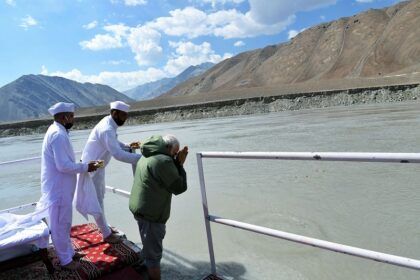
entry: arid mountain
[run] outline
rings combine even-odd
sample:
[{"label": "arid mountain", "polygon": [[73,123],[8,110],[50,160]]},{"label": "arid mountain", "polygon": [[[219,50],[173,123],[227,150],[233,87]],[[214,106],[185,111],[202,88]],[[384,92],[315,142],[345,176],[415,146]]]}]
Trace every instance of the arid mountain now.
[{"label": "arid mountain", "polygon": [[123,92],[126,95],[136,100],[146,100],[155,98],[165,93],[173,88],[179,84],[191,78],[199,75],[203,73],[215,64],[208,62],[198,65],[189,67],[182,72],[178,75],[172,78],[166,78],[156,81],[140,85],[130,90]]},{"label": "arid mountain", "polygon": [[339,84],[344,80],[348,81],[354,79],[360,81],[371,79],[415,73],[420,71],[420,0],[411,0],[388,8],[377,10],[370,10],[351,17],[342,18],[332,22],[320,24],[304,31],[288,42],[242,53],[219,63],[203,74],[180,84],[162,97],[202,95],[208,93],[223,92],[227,93],[233,91],[268,87],[272,88],[309,83],[320,83]]},{"label": "arid mountain", "polygon": [[119,100],[129,102],[133,100],[112,88],[104,85],[87,83],[82,84],[74,81],[59,77],[55,77],[40,75],[26,75],[0,88],[0,121],[11,121],[35,118],[48,115],[48,108],[57,102],[71,102],[75,104],[77,108],[97,106],[106,104],[112,101]]}]

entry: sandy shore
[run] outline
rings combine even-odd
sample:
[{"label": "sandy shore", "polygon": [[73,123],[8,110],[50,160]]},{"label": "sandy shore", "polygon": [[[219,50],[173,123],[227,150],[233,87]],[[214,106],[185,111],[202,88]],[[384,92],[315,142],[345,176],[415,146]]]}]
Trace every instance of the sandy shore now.
[{"label": "sandy shore", "polygon": [[[320,108],[334,106],[348,106],[361,104],[384,103],[414,101],[420,100],[420,84],[408,84],[403,85],[369,88],[362,88],[346,90],[326,91],[311,92],[280,95],[265,96],[221,101],[174,106],[135,111],[130,112],[130,117],[127,122],[128,125],[174,121],[190,119],[211,118],[274,112],[289,110],[296,110],[312,108]],[[51,119],[41,119],[28,121],[0,124],[0,137],[44,133],[51,123]],[[92,128],[105,114],[98,114],[87,116],[77,117],[74,129],[87,129]]]}]

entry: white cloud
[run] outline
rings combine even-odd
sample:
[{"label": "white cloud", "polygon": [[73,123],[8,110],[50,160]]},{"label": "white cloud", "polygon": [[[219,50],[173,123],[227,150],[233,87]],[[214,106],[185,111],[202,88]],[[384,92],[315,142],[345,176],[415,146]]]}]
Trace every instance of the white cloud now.
[{"label": "white cloud", "polygon": [[104,27],[104,30],[109,32],[112,34],[98,34],[92,39],[88,41],[83,41],[78,44],[83,48],[81,49],[87,49],[95,51],[99,50],[108,49],[119,48],[123,47],[123,43],[122,39],[126,36],[126,34],[129,29],[127,26],[120,24],[118,25],[109,25]]},{"label": "white cloud", "polygon": [[295,30],[293,29],[288,31],[288,38],[289,40],[293,38],[297,35],[305,30],[306,30],[306,28],[302,28],[302,29],[298,31],[299,30]]},{"label": "white cloud", "polygon": [[110,0],[111,3],[114,4],[124,3],[124,5],[129,6],[134,6],[143,5],[147,4],[147,0]]},{"label": "white cloud", "polygon": [[[107,84],[120,90],[126,89],[139,84],[152,81],[161,78],[176,75],[191,65],[197,65],[207,61],[217,63],[224,59],[233,56],[230,53],[217,54],[207,41],[200,44],[183,41],[187,38],[195,38],[203,36],[215,36],[227,39],[257,37],[255,36],[276,34],[284,30],[295,21],[297,12],[310,10],[329,5],[335,4],[337,0],[294,0],[293,4],[285,0],[249,0],[250,10],[245,13],[235,9],[206,12],[193,7],[187,7],[170,11],[168,16],[160,17],[136,27],[130,27],[122,24],[116,25],[111,25],[104,27],[105,34],[98,34],[90,40],[79,42],[83,49],[97,50],[113,48],[129,47],[134,54],[134,58],[139,66],[150,65],[160,63],[164,53],[161,43],[163,34],[175,37],[181,37],[180,42],[170,42],[169,46],[174,49],[163,69],[149,68],[145,70],[126,73],[114,72],[103,72],[97,75],[86,76],[75,70],[62,74],[82,80],[94,81]],[[239,4],[245,0],[201,0],[212,5],[225,4]],[[304,29],[300,31],[294,30],[289,30],[289,39]],[[238,40],[233,45],[239,47],[244,45],[244,41]],[[110,0],[114,3],[122,3],[123,0]],[[189,0],[193,2],[199,0]]]},{"label": "white cloud", "polygon": [[124,1],[125,5],[130,6],[144,5],[148,3],[147,2],[146,0],[126,0]]},{"label": "white cloud", "polygon": [[98,50],[107,49],[118,48],[122,47],[122,43],[120,39],[111,35],[107,34],[104,35],[100,34],[95,36],[92,40],[88,41],[83,41],[79,43],[83,50],[84,49],[89,49],[94,51]]},{"label": "white cloud", "polygon": [[82,48],[92,50],[94,51],[106,49],[119,48],[126,46],[130,47],[132,52],[134,53],[137,64],[141,66],[153,64],[161,58],[163,51],[162,47],[160,45],[161,34],[157,31],[147,26],[143,26],[131,28],[122,24],[110,25],[104,27],[104,30],[109,33],[95,35],[95,37],[88,41],[83,41],[79,43]]},{"label": "white cloud", "polygon": [[40,74],[44,75],[48,75],[48,70],[45,65],[42,65]]},{"label": "white cloud", "polygon": [[87,24],[82,26],[84,29],[89,29],[87,30],[95,28],[98,24],[99,23],[95,20],[96,21],[93,21]]},{"label": "white cloud", "polygon": [[211,5],[214,9],[218,4],[222,5],[234,3],[232,4],[239,4],[245,1],[246,0],[202,0],[201,2],[209,4],[210,2],[211,4]]},{"label": "white cloud", "polygon": [[130,64],[130,62],[126,60],[108,60],[110,61],[106,61],[102,62],[102,64],[113,65],[121,65],[126,64],[126,65]]},{"label": "white cloud", "polygon": [[177,9],[169,12],[171,16],[167,17],[162,17],[158,18],[153,21],[145,24],[150,27],[161,31],[168,35],[175,36],[188,36],[189,38],[193,38],[205,35],[211,34],[211,27],[207,20],[207,15],[202,11],[192,7],[187,7],[183,9]]},{"label": "white cloud", "polygon": [[181,10],[177,9],[170,12],[170,17],[160,17],[151,22],[146,23],[146,25],[172,36],[186,36],[192,38],[209,35],[217,36],[225,38],[241,38],[254,37],[260,35],[267,35],[279,33],[294,21],[295,15],[290,15],[283,20],[276,23],[267,25],[259,23],[252,18],[249,13],[244,14],[234,9],[228,10],[223,10],[208,14],[202,11],[192,7],[187,7]]},{"label": "white cloud", "polygon": [[302,11],[306,11],[313,10],[318,8],[335,4],[338,0],[293,0],[292,4],[289,0],[249,0],[250,8],[250,16],[256,21],[262,24],[270,25],[285,21],[297,12]]},{"label": "white cloud", "polygon": [[63,72],[59,71],[49,73],[46,67],[43,64],[41,74],[45,75],[54,76],[58,76],[77,81],[81,83],[96,83],[108,85],[119,91],[124,91],[133,88],[138,85],[157,80],[167,77],[167,74],[163,71],[159,69],[155,68],[149,68],[145,70],[140,71],[124,72],[102,72],[97,75],[87,75],[83,74],[80,70],[76,69],[67,72]]},{"label": "white cloud", "polygon": [[7,4],[11,6],[16,6],[16,4],[15,0],[7,0],[5,1],[6,3]]},{"label": "white cloud", "polygon": [[375,1],[376,0],[356,0],[356,2],[361,3],[371,3]]},{"label": "white cloud", "polygon": [[129,27],[123,24],[117,24],[115,25],[108,25],[104,27],[104,30],[115,34],[116,37],[122,37],[126,36],[130,29]]},{"label": "white cloud", "polygon": [[146,26],[140,26],[142,27],[132,28],[127,38],[128,44],[135,55],[135,59],[138,65],[148,65],[152,64],[157,61],[161,57],[163,50],[160,44],[161,34],[157,31],[153,29]]},{"label": "white cloud", "polygon": [[27,17],[21,18],[21,22],[19,26],[20,26],[27,30],[30,27],[35,26],[39,23],[31,16],[29,15],[25,16]]},{"label": "white cloud", "polygon": [[203,42],[202,44],[198,45],[191,42],[170,42],[171,47],[175,48],[175,53],[172,54],[172,58],[170,58],[164,68],[165,71],[170,75],[177,75],[188,67],[192,65],[198,65],[205,62],[210,62],[217,63],[224,59],[228,58],[233,55],[229,53],[225,53],[223,57],[215,53],[211,48],[211,44],[207,42]]},{"label": "white cloud", "polygon": [[325,21],[326,20],[326,16],[322,15],[320,17],[321,20]]},{"label": "white cloud", "polygon": [[[124,91],[132,88],[138,85],[158,80],[163,78],[177,75],[183,71],[188,67],[192,65],[198,65],[205,62],[210,62],[217,63],[234,55],[226,53],[222,56],[215,53],[215,51],[211,48],[211,44],[207,42],[198,45],[191,42],[169,42],[170,46],[175,49],[170,58],[162,69],[151,67],[145,70],[134,71],[130,72],[102,72],[97,75],[84,75],[80,70],[76,69],[66,72],[58,71],[50,73],[47,68],[43,65],[41,69],[41,75],[58,76],[77,81],[83,83],[87,82],[105,84],[110,86],[120,91]],[[138,29],[131,34],[139,35],[145,30]],[[136,31],[141,33],[136,34]],[[143,35],[148,33],[144,32]]]},{"label": "white cloud", "polygon": [[289,30],[288,33],[288,37],[289,41],[290,39],[295,37],[299,32],[296,30]]},{"label": "white cloud", "polygon": [[230,21],[228,24],[216,27],[214,30],[214,35],[219,36],[225,38],[244,38],[255,37],[261,35],[269,35],[276,34],[284,30],[288,26],[294,22],[296,16],[291,15],[282,21],[275,23],[266,25],[258,22],[253,19],[250,13],[242,14],[236,11],[232,10],[227,13],[223,15],[223,12],[217,12],[222,14],[216,16],[226,16],[230,15]]}]

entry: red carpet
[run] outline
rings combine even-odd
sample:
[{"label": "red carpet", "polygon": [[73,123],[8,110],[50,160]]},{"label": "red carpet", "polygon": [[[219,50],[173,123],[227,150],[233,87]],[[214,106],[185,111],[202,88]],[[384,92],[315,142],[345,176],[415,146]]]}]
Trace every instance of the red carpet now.
[{"label": "red carpet", "polygon": [[49,249],[49,255],[56,270],[53,275],[49,275],[43,263],[40,261],[21,267],[4,272],[0,272],[0,279],[14,279],[18,280],[29,279],[76,279],[80,280],[95,279],[103,276],[108,275],[105,279],[116,279],[120,280],[125,279],[128,274],[130,279],[143,279],[141,278],[134,278],[135,271],[129,266],[139,260],[135,247],[127,240],[121,243],[115,244],[110,244],[103,242],[102,236],[95,224],[85,224],[72,227],[71,234],[72,241],[76,251],[87,254],[80,262],[82,268],[76,272],[64,271],[60,269],[58,260],[53,249]]}]

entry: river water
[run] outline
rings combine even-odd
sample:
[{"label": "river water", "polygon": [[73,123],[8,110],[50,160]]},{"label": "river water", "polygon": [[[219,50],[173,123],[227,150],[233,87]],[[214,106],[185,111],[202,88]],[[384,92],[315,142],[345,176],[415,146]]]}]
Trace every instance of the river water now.
[{"label": "river water", "polygon": [[[298,234],[353,246],[416,259],[420,259],[420,164],[410,164],[254,160],[204,159],[204,169],[210,213],[215,215]],[[189,190],[173,199],[171,217],[167,224],[167,234],[164,241],[163,279],[199,279],[210,271],[206,236],[195,152],[203,151],[301,151],[314,152],[420,152],[420,103],[399,103],[325,108],[226,118],[194,120],[123,127],[119,129],[119,140],[127,142],[144,139],[150,135],[171,133],[177,135],[182,144],[189,145],[190,153],[185,166],[187,171]],[[227,279],[313,279],[317,280],[356,279],[420,279],[420,272],[314,248],[215,224],[211,224],[218,272]],[[40,194],[39,180],[40,160],[0,166],[0,200],[2,209],[36,201]],[[0,162],[39,156],[43,135],[32,135],[6,138],[0,138]],[[108,221],[125,232],[129,239],[135,242],[140,240],[137,227],[128,208],[128,199],[107,193],[105,203]],[[130,190],[132,182],[131,166],[112,160],[107,169],[107,185]],[[81,151],[90,131],[71,131],[71,137],[75,151]],[[81,216],[74,213],[74,225],[85,222]]]}]

